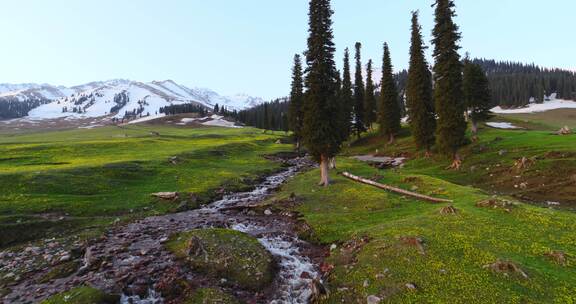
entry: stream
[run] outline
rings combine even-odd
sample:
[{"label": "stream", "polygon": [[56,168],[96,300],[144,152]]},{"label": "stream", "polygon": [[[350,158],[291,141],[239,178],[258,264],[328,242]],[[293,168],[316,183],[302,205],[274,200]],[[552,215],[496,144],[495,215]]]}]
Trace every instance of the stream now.
[{"label": "stream", "polygon": [[[267,177],[251,191],[231,194],[200,209],[179,213],[146,218],[126,225],[111,229],[102,237],[88,246],[85,255],[79,259],[85,267],[67,278],[53,280],[47,283],[39,283],[38,279],[51,269],[46,269],[10,286],[11,293],[4,297],[5,303],[36,303],[54,294],[62,292],[81,285],[89,285],[111,294],[122,294],[121,303],[144,304],[166,303],[156,288],[162,285],[169,285],[177,279],[183,279],[192,283],[194,287],[220,287],[239,298],[249,303],[285,303],[302,304],[307,303],[312,293],[313,279],[319,279],[320,275],[316,266],[321,259],[321,249],[299,239],[294,231],[298,223],[294,219],[282,214],[274,214],[269,209],[262,215],[250,210],[254,205],[261,202],[286,181],[302,170],[311,166],[310,161],[304,158],[284,160],[288,166],[282,171]],[[256,293],[230,288],[212,278],[207,278],[190,270],[185,264],[164,248],[164,244],[172,234],[197,229],[218,227],[233,229],[256,237],[263,246],[272,253],[278,263],[278,272],[274,282],[267,290]],[[97,269],[92,268],[94,261],[99,261]]]}]

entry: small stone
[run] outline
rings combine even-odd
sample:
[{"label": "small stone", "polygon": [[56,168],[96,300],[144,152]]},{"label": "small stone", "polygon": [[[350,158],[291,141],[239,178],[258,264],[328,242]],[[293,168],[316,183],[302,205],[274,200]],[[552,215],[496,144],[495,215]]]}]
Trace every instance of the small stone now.
[{"label": "small stone", "polygon": [[271,210],[267,209],[264,211],[264,214],[267,216],[269,216],[273,214]]},{"label": "small stone", "polygon": [[413,291],[417,289],[417,286],[414,284],[412,283],[408,283],[405,285],[407,289],[412,290],[413,290]]},{"label": "small stone", "polygon": [[64,254],[66,255],[62,255],[59,260],[59,262],[67,262],[71,260],[71,256],[68,254]]},{"label": "small stone", "polygon": [[15,277],[16,275],[13,273],[9,273],[5,275],[4,278],[5,279],[10,279]]},{"label": "small stone", "polygon": [[381,302],[381,298],[378,297],[374,295],[371,295],[367,297],[367,304],[377,304]]},{"label": "small stone", "polygon": [[337,245],[336,244],[332,244],[330,247],[331,252],[332,251],[336,249],[337,249]]},{"label": "small stone", "polygon": [[365,280],[363,284],[364,289],[365,288],[369,287],[370,283],[369,280]]},{"label": "small stone", "polygon": [[303,279],[312,279],[311,274],[305,271],[301,273],[300,278]]}]

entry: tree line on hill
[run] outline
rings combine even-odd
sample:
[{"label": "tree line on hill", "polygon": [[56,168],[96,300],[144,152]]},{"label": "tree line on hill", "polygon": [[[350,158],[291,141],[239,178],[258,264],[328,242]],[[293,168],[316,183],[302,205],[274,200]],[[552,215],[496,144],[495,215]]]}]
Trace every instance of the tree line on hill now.
[{"label": "tree line on hill", "polygon": [[163,107],[161,107],[158,112],[167,115],[173,115],[187,113],[197,113],[201,116],[205,116],[208,112],[208,111],[205,106],[189,103],[185,104],[171,105]]},{"label": "tree line on hill", "polygon": [[22,101],[15,97],[2,97],[0,100],[0,119],[9,119],[20,118],[28,115],[31,110],[50,101],[42,98],[33,98],[23,101]]},{"label": "tree line on hill", "polygon": [[506,107],[520,107],[525,106],[531,101],[537,103],[542,103],[546,97],[556,93],[558,98],[576,100],[576,73],[567,70],[542,68],[533,64],[528,65],[514,62],[498,62],[494,60],[478,59],[474,59],[472,62],[481,66],[486,73],[490,82],[490,88],[492,92],[492,105]]},{"label": "tree line on hill", "polygon": [[272,101],[263,103],[252,108],[240,111],[236,114],[232,113],[231,117],[236,119],[246,125],[266,130],[285,131],[289,130],[288,114],[290,103],[287,98],[281,98]]}]

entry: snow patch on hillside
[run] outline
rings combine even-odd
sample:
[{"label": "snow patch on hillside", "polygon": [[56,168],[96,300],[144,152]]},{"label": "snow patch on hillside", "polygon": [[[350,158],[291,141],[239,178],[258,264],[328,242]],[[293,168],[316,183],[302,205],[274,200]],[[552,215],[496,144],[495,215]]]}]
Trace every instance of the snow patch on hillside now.
[{"label": "snow patch on hillside", "polygon": [[554,100],[546,101],[541,104],[531,104],[526,107],[520,108],[508,109],[504,109],[499,106],[492,109],[491,112],[499,114],[519,114],[532,113],[543,112],[558,109],[562,109],[566,108],[572,109],[576,109],[576,103],[575,101],[556,99],[552,99]]},{"label": "snow patch on hillside", "polygon": [[224,117],[219,115],[213,115],[207,118],[206,117],[200,118],[183,118],[180,123],[176,123],[179,125],[186,125],[190,123],[198,123],[207,126],[223,127],[230,128],[242,128],[241,126],[237,126],[235,123],[224,119]]},{"label": "snow patch on hillside", "polygon": [[502,129],[521,129],[523,128],[515,126],[511,123],[507,122],[488,122],[485,124],[493,128]]}]

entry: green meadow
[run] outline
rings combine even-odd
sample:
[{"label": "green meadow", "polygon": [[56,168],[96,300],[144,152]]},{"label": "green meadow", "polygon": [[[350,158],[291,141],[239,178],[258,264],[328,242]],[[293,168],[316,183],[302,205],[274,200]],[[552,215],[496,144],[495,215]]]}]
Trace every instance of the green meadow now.
[{"label": "green meadow", "polygon": [[[301,203],[296,209],[313,229],[311,240],[334,247],[326,263],[335,267],[326,280],[330,293],[325,303],[361,303],[372,295],[381,298],[383,303],[576,303],[576,214],[570,211],[556,210],[525,203],[516,198],[525,195],[509,184],[532,179],[534,175],[551,177],[561,175],[567,184],[554,190],[566,194],[568,202],[576,200],[572,187],[576,184],[576,161],[574,154],[574,136],[556,136],[544,131],[512,131],[483,128],[479,141],[463,149],[464,165],[461,171],[445,170],[451,161],[437,156],[427,160],[414,151],[410,137],[406,134],[393,146],[385,146],[386,140],[373,134],[347,148],[338,160],[338,170],[332,172],[333,183],[328,189],[316,186],[319,176],[318,170],[312,170],[293,179],[271,201],[281,201],[295,195]],[[453,204],[434,204],[391,193],[349,180],[337,174],[344,171],[402,188],[433,196],[455,200]],[[377,152],[383,155],[402,155],[410,158],[405,167],[391,170],[379,170],[348,156]],[[519,156],[536,160],[532,166],[518,171],[512,167]],[[440,210],[450,205],[456,208],[456,214],[442,214]],[[491,200],[503,205],[476,205]]]},{"label": "green meadow", "polygon": [[0,223],[2,231],[19,231],[24,233],[16,235],[4,232],[0,240],[0,247],[48,235],[61,235],[66,231],[81,231],[86,228],[103,227],[114,221],[174,211],[178,206],[156,201],[151,197],[152,193],[170,191],[192,193],[198,196],[200,202],[207,202],[214,197],[219,189],[232,190],[248,186],[258,176],[279,168],[279,164],[266,160],[263,155],[288,150],[290,146],[276,143],[280,136],[270,132],[266,134],[256,129],[192,128],[139,125],[122,128],[112,127],[63,131],[0,135]]},{"label": "green meadow", "polygon": [[[321,303],[364,303],[369,296],[377,296],[385,303],[576,303],[576,213],[576,154],[573,136],[558,136],[533,124],[530,130],[499,130],[482,126],[479,141],[462,148],[464,163],[460,171],[445,170],[451,161],[438,155],[427,158],[415,151],[408,130],[391,147],[377,134],[367,134],[360,140],[349,143],[338,158],[338,168],[331,172],[333,183],[329,188],[318,187],[319,171],[314,169],[293,177],[269,202],[298,199],[295,208],[312,229],[306,239],[333,248],[323,267],[333,267],[325,281],[330,293]],[[153,192],[172,191],[196,194],[200,203],[208,203],[224,190],[239,190],[249,186],[259,176],[279,169],[280,164],[267,160],[264,155],[291,150],[292,146],[276,143],[286,135],[254,129],[186,128],[163,126],[139,125],[125,128],[109,127],[97,129],[3,135],[0,139],[0,228],[4,247],[48,236],[62,236],[70,233],[96,235],[115,222],[180,210],[178,204],[158,201],[149,196]],[[415,192],[453,200],[454,204],[434,204],[391,193],[346,179],[338,174],[344,171]],[[408,157],[403,168],[380,170],[350,157],[364,154]],[[517,167],[518,159],[528,159],[525,167]],[[444,212],[446,206],[453,206],[456,213]],[[560,202],[551,209],[549,201]]]}]

